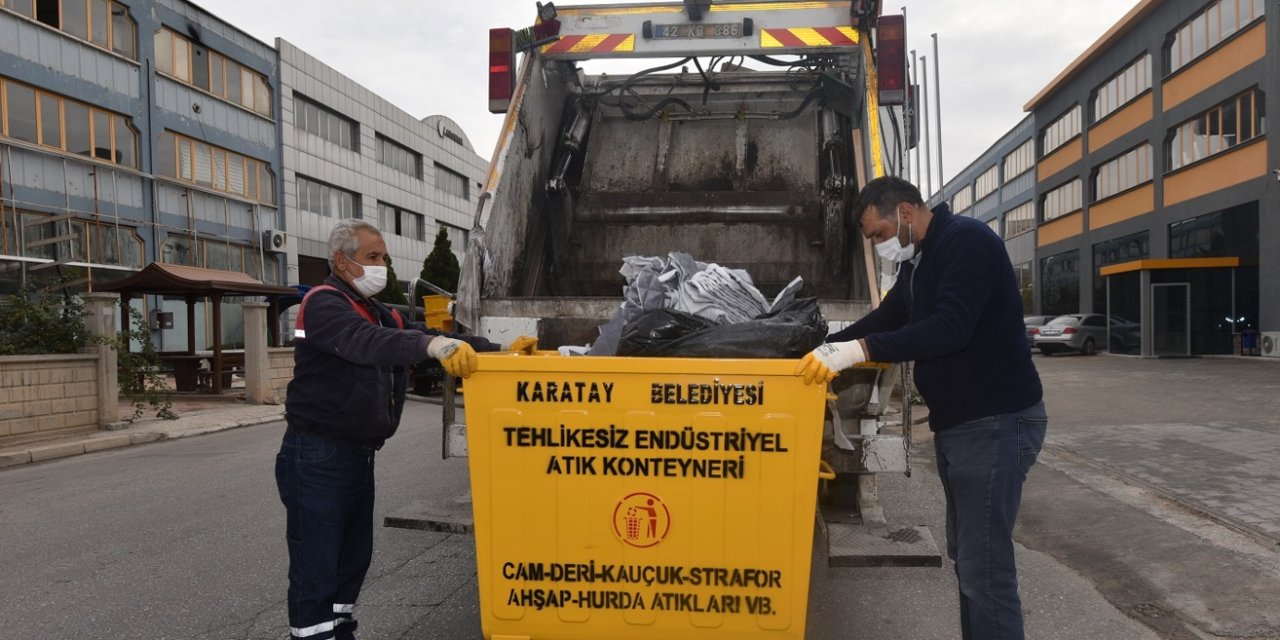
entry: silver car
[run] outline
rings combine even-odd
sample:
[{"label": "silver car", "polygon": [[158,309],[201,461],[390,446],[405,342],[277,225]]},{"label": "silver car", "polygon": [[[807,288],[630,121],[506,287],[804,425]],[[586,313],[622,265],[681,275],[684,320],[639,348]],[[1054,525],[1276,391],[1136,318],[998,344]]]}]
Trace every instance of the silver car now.
[{"label": "silver car", "polygon": [[1105,345],[1107,338],[1107,317],[1099,314],[1068,314],[1056,317],[1040,327],[1034,339],[1035,346],[1046,356],[1068,351],[1077,351],[1085,355],[1096,354],[1101,345]]},{"label": "silver car", "polygon": [[1034,350],[1035,346],[1034,339],[1040,328],[1054,317],[1052,316],[1024,316],[1024,322],[1028,346]]}]

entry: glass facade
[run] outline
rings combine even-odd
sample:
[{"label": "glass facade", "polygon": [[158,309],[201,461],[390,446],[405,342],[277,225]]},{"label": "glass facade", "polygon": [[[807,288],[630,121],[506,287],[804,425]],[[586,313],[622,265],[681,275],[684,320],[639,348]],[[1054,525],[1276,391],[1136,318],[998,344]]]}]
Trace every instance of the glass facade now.
[{"label": "glass facade", "polygon": [[1153,273],[1153,282],[1167,283],[1186,282],[1190,284],[1191,306],[1191,353],[1196,354],[1231,354],[1234,334],[1258,329],[1259,297],[1259,206],[1256,201],[1171,224],[1169,228],[1169,254],[1171,258],[1237,257],[1242,265],[1235,269],[1172,270]]},{"label": "glass facade", "polygon": [[[1093,244],[1093,308],[1095,313],[1108,314],[1106,279],[1100,273],[1102,267],[1150,258],[1149,241],[1149,231],[1144,231],[1115,239]],[[1131,318],[1137,320],[1136,314]]]},{"label": "glass facade", "polygon": [[1033,273],[1034,269],[1033,262],[1028,261],[1013,266],[1021,295],[1024,314],[1032,314],[1034,303],[1034,280]]},{"label": "glass facade", "polygon": [[1141,339],[1142,335],[1141,322],[1141,274],[1138,270],[1108,277],[1103,284],[1105,295],[1109,295],[1109,303],[1105,308],[1109,318],[1108,350],[1114,354],[1137,355],[1141,354]]},{"label": "glass facade", "polygon": [[1079,312],[1080,293],[1079,288],[1079,250],[1073,250],[1040,259],[1041,309],[1044,315],[1059,315]]},{"label": "glass facade", "polygon": [[1224,210],[1210,213],[1171,224],[1169,228],[1169,258],[1240,257],[1242,262],[1256,265],[1258,256],[1258,202],[1253,202]]}]

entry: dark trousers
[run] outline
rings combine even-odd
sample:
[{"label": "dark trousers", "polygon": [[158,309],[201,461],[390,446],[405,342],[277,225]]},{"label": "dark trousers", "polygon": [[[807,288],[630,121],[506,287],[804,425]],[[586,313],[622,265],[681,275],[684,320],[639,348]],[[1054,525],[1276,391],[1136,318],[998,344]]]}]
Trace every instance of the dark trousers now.
[{"label": "dark trousers", "polygon": [[1047,419],[1043,403],[1018,412],[995,416],[957,425],[934,434],[937,464],[946,499],[947,552],[954,561],[959,585],[962,638],[966,640],[1024,640],[1023,615],[1019,596],[1012,535],[1027,473],[1036,460],[1046,435]]},{"label": "dark trousers", "polygon": [[285,434],[276,462],[277,487],[287,515],[286,533],[289,555],[288,615],[292,638],[311,640],[350,639],[355,629],[354,606],[372,558],[374,487],[374,450],[337,445],[326,439],[291,432]]}]

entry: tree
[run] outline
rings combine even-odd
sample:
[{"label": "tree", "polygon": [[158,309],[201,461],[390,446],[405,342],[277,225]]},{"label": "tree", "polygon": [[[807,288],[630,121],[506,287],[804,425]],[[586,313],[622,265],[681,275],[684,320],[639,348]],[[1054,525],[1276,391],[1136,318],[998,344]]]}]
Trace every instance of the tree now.
[{"label": "tree", "polygon": [[450,292],[456,292],[460,273],[460,265],[452,250],[451,243],[445,230],[442,226],[439,230],[434,243],[433,249],[424,261],[420,278]]},{"label": "tree", "polygon": [[374,298],[386,304],[394,304],[398,305],[409,306],[409,303],[398,281],[392,262],[392,258],[389,254],[386,258],[386,264],[388,271],[387,280],[387,284],[381,292],[374,296]]}]

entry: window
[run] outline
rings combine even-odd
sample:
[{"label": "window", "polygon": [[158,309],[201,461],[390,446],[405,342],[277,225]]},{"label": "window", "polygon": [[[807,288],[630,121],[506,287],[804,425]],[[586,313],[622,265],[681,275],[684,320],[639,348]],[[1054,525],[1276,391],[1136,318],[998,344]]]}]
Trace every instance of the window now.
[{"label": "window", "polygon": [[385,233],[397,235],[419,241],[425,241],[425,220],[424,216],[384,202],[378,202],[379,228]]},{"label": "window", "polygon": [[1041,136],[1042,157],[1046,156],[1080,134],[1081,130],[1081,109],[1079,105],[1075,106],[1043,130]]},{"label": "window", "polygon": [[166,27],[159,30],[155,36],[156,68],[174,78],[266,117],[272,116],[271,90],[266,77],[217,52],[209,49]]},{"label": "window", "polygon": [[1003,174],[1007,182],[1027,171],[1034,167],[1034,140],[1027,140],[1027,141],[1005,157],[1003,161]]},{"label": "window", "polygon": [[350,150],[358,150],[358,128],[355,122],[295,92],[294,94],[295,128],[306,131]]},{"label": "window", "polygon": [[359,218],[359,196],[355,193],[299,175],[297,177],[298,209],[327,217],[350,218]]},{"label": "window", "polygon": [[1152,59],[1149,52],[1118,73],[1100,87],[1095,90],[1093,104],[1093,121],[1097,122],[1126,104],[1151,87],[1151,69]]},{"label": "window", "polygon": [[998,236],[1000,236],[1000,220],[998,217],[986,221],[987,226]]},{"label": "window", "polygon": [[[376,137],[376,156],[377,162],[410,176],[421,179],[422,155],[415,152],[379,134]],[[437,165],[438,170],[441,165]]]},{"label": "window", "polygon": [[451,195],[459,196],[465,200],[469,200],[469,182],[466,177],[449,169],[438,163],[435,164],[436,184],[436,188],[441,191]]},{"label": "window", "polygon": [[243,272],[256,279],[261,278],[261,256],[257,245],[245,245],[230,243],[225,240],[197,238],[182,235],[170,234],[164,241],[161,251],[161,262],[190,266],[195,266]]},{"label": "window", "polygon": [[0,89],[3,93],[3,109],[0,113],[0,129],[6,137],[42,145],[63,151],[107,161],[134,168],[138,166],[138,132],[134,129],[130,118],[102,110],[92,106],[14,82],[0,77]]},{"label": "window", "polygon": [[1031,231],[1035,226],[1035,205],[1034,201],[1029,201],[1004,214],[1004,235],[1006,239]]},{"label": "window", "polygon": [[1169,258],[1241,257],[1245,263],[1255,263],[1259,253],[1259,210],[1257,202],[1247,204],[1203,215],[1169,225]]},{"label": "window", "polygon": [[450,225],[442,221],[436,220],[437,227],[444,229],[447,237],[450,242],[450,247],[457,255],[466,252],[466,244],[470,233],[465,229]]},{"label": "window", "polygon": [[1033,309],[1034,293],[1034,288],[1033,275],[1034,267],[1032,261],[1028,261],[1014,265],[1014,271],[1021,294],[1024,314],[1031,314]]},{"label": "window", "polygon": [[1059,315],[1079,312],[1080,307],[1079,288],[1079,249],[1043,258],[1040,262],[1040,279],[1042,298],[1042,312],[1046,315]]},{"label": "window", "polygon": [[1108,308],[1106,297],[1106,279],[1101,274],[1101,269],[1107,266],[1149,258],[1149,231],[1143,231],[1116,239],[1093,244],[1093,280],[1094,310],[1100,313]]},{"label": "window", "polygon": [[1000,185],[999,176],[1000,166],[996,165],[991,167],[978,177],[975,187],[976,191],[974,198],[977,202],[981,200],[998,189]]},{"label": "window", "polygon": [[36,20],[80,40],[129,58],[136,59],[136,24],[130,16],[128,8],[119,3],[107,0],[0,0],[0,5],[25,17]]},{"label": "window", "polygon": [[1151,181],[1153,170],[1152,148],[1150,144],[1144,144],[1125,153],[1099,166],[1093,173],[1093,200],[1098,201]]},{"label": "window", "polygon": [[4,132],[7,137],[33,143],[38,143],[36,93],[34,89],[8,81],[3,81],[3,88],[6,93],[6,99],[4,103]]},{"label": "window", "polygon": [[1042,220],[1046,222],[1082,209],[1082,180],[1077,178],[1047,193],[1042,199],[1042,207],[1043,213]]},{"label": "window", "polygon": [[1168,135],[1166,145],[1167,169],[1171,171],[1227,150],[1264,134],[1265,120],[1265,95],[1255,88],[1228,100],[1214,108],[1172,129]]},{"label": "window", "polygon": [[54,260],[58,259],[101,265],[139,268],[143,267],[143,243],[135,228],[79,219],[42,223],[43,220],[52,219],[51,215],[23,212],[18,216],[22,223],[16,227],[22,235],[22,241],[14,244],[21,246],[44,239],[71,236],[73,240],[20,249],[14,246],[15,254],[31,258]]},{"label": "window", "polygon": [[1263,16],[1265,3],[1259,0],[1219,0],[1212,3],[1171,33],[1166,46],[1167,72],[1171,73],[1189,64],[1223,41],[1255,20]]},{"label": "window", "polygon": [[160,174],[179,181],[198,185],[214,190],[274,206],[274,176],[267,163],[165,130],[161,135],[156,160],[156,169]]},{"label": "window", "polygon": [[963,212],[971,206],[973,201],[973,193],[970,185],[965,185],[961,190],[957,192],[953,198],[952,205],[953,212],[958,214]]}]

